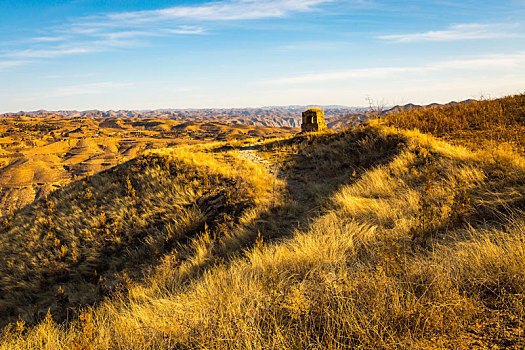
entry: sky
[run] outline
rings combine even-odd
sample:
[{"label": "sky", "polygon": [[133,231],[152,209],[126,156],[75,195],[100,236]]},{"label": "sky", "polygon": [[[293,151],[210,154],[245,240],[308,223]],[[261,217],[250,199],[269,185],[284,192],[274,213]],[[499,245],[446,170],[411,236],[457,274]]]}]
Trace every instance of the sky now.
[{"label": "sky", "polygon": [[47,110],[202,108],[252,107],[278,105],[345,105],[349,106],[440,103],[471,98],[491,98],[525,92],[525,0],[474,1],[320,0],[220,0],[216,1],[122,0],[0,0],[0,112]]}]

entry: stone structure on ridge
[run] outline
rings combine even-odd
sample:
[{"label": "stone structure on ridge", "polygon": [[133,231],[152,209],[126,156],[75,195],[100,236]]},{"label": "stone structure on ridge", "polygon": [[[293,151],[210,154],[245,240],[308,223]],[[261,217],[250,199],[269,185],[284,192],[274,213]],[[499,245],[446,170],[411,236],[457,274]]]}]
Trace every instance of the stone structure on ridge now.
[{"label": "stone structure on ridge", "polygon": [[327,128],[324,118],[324,111],[318,108],[310,108],[302,113],[302,121],[301,128],[302,132],[316,132],[321,131]]}]

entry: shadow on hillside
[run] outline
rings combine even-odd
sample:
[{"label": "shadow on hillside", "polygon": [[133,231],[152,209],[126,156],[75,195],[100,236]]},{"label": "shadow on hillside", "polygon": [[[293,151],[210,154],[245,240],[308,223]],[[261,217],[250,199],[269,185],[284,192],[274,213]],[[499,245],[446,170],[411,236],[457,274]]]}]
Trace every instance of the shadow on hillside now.
[{"label": "shadow on hillside", "polygon": [[55,321],[65,321],[75,316],[79,308],[95,304],[101,300],[116,293],[125,294],[131,282],[140,280],[169,253],[182,246],[188,246],[203,233],[227,226],[251,204],[247,198],[248,187],[238,179],[216,174],[208,174],[205,170],[165,156],[140,157],[82,180],[74,182],[21,209],[0,223],[0,246],[2,250],[0,257],[0,327],[17,320],[19,316],[29,324],[43,319],[49,309]]},{"label": "shadow on hillside", "polygon": [[365,172],[371,168],[389,163],[400,151],[405,143],[405,139],[398,135],[384,135],[376,128],[365,126],[337,133],[311,134],[301,134],[291,139],[277,141],[263,145],[258,149],[267,157],[275,160],[279,168],[279,176],[287,180],[289,193],[298,193],[293,199],[311,206],[319,206],[332,196],[341,186],[350,184],[356,180]]},{"label": "shadow on hillside", "polygon": [[[337,133],[313,134],[301,134],[289,139],[249,147],[268,160],[270,171],[285,182],[287,194],[267,210],[260,213],[240,235],[250,238],[243,246],[253,244],[259,235],[266,240],[280,239],[291,235],[297,228],[305,225],[323,212],[335,192],[342,186],[350,184],[359,179],[362,174],[371,168],[389,163],[401,150],[406,141],[403,137],[396,135],[386,135],[379,132],[377,128],[363,126],[355,129]],[[223,251],[230,251],[224,247]]]},{"label": "shadow on hillside", "polygon": [[[133,284],[130,280],[140,281],[149,272],[154,274],[159,271],[169,277],[155,281],[167,291],[176,291],[215,265],[227,263],[254,245],[261,238],[267,242],[285,238],[320,214],[339,187],[354,182],[368,169],[390,162],[402,149],[405,140],[399,136],[383,134],[374,127],[362,127],[338,133],[299,135],[289,139],[267,143],[254,150],[274,164],[272,169],[286,184],[286,194],[276,193],[271,203],[259,208],[245,199],[247,183],[240,179],[212,178],[202,170],[172,163],[161,157],[139,158],[81,181],[73,183],[51,194],[48,199],[37,201],[21,210],[10,222],[5,223],[1,240],[4,255],[0,267],[0,286],[3,290],[0,300],[0,307],[4,316],[0,323],[13,322],[20,314],[28,322],[35,322],[41,319],[49,307],[56,321],[66,321],[74,316],[79,308],[94,304],[117,293],[121,295]],[[256,210],[251,219],[242,221],[241,217],[251,209]],[[199,193],[195,198],[190,193]]]}]

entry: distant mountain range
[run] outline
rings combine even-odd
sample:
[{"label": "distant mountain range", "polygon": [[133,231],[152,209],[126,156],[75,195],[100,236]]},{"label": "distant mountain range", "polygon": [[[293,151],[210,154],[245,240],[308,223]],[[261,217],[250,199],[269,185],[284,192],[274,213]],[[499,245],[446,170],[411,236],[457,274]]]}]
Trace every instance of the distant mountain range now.
[{"label": "distant mountain range", "polygon": [[413,109],[424,108],[435,107],[450,106],[460,104],[465,104],[477,101],[473,99],[469,99],[462,101],[458,102],[454,101],[444,104],[432,103],[433,104],[423,105],[416,105],[411,103],[404,105],[397,105],[386,110],[385,113],[393,113],[405,111]]},{"label": "distant mountain range", "polygon": [[[55,116],[74,118],[87,118],[91,119],[106,118],[134,118],[169,119],[181,121],[201,122],[219,122],[259,126],[278,127],[288,127],[299,128],[301,123],[301,113],[308,108],[313,106],[272,106],[270,107],[248,108],[232,108],[224,109],[220,108],[200,109],[170,109],[148,110],[112,110],[106,111],[94,110],[78,111],[72,110],[50,111],[43,110],[28,112],[7,113],[0,115],[0,117],[12,116],[39,117],[37,118]],[[357,114],[364,114],[370,109],[365,107],[331,106],[318,106],[325,111],[327,122],[331,119],[339,119],[342,115]]]},{"label": "distant mountain range", "polygon": [[[79,111],[73,110],[48,111],[44,110],[1,114],[0,117],[7,117],[20,116],[41,118],[55,116],[71,118],[86,118],[90,119],[107,118],[137,118],[160,119],[169,119],[181,121],[201,122],[218,122],[258,126],[299,128],[301,124],[301,113],[312,106],[291,105],[293,106],[273,106],[253,108],[233,108],[183,109],[135,110],[110,110],[106,111],[94,110]],[[325,118],[329,128],[339,129],[353,122],[366,119],[372,109],[368,107],[358,107],[335,105],[328,105],[324,106],[317,106],[325,111]],[[402,106],[386,107],[382,113],[388,113],[416,108],[442,106],[435,103],[424,106],[408,104]],[[467,100],[460,102],[451,102],[448,104],[467,103],[474,100]]]}]

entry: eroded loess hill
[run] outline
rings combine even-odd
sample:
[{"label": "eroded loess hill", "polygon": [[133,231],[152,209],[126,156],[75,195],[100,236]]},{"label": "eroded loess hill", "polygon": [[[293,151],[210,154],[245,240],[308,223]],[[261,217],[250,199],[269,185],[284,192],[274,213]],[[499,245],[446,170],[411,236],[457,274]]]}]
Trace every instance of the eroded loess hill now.
[{"label": "eroded loess hill", "polygon": [[288,135],[295,131],[289,128],[273,128],[257,126],[235,125],[217,122],[201,123],[186,123],[165,119],[143,118],[120,118],[112,117],[91,119],[58,117],[51,114],[40,117],[31,117],[13,116],[0,118],[0,215],[5,215],[77,179],[112,167],[134,158],[145,150],[156,149],[180,145],[229,140],[242,140],[250,138],[262,139]]},{"label": "eroded loess hill", "polygon": [[[166,227],[168,221],[180,228],[170,249],[159,250],[162,262],[139,278],[129,277],[123,288],[66,323],[57,323],[49,316],[29,330],[14,326],[3,333],[3,348],[67,348],[128,349],[165,348],[271,349],[420,348],[431,349],[524,348],[525,246],[523,218],[525,182],[525,159],[508,148],[474,152],[415,131],[404,131],[372,123],[339,133],[300,136],[261,145],[255,153],[274,163],[275,179],[261,167],[235,157],[236,149],[210,146],[187,173],[210,174],[219,170],[238,179],[232,188],[238,196],[225,195],[228,203],[236,203],[237,212],[223,204],[216,209],[233,219],[203,226],[206,209],[198,211],[199,203],[214,203],[205,192],[225,183],[225,178],[190,177],[196,180],[178,188],[176,172],[163,172],[162,181],[149,178],[140,185],[131,182],[134,190],[150,184],[152,193],[162,193],[157,201],[171,214],[163,214],[146,230],[135,230],[136,223],[121,232],[147,232],[139,245],[130,244],[129,252],[145,250],[135,261],[150,264],[143,256],[153,256],[152,247],[164,247],[165,237],[150,227]],[[86,204],[84,219],[93,222],[91,233],[99,240],[107,234],[100,227],[100,207],[110,202],[99,196],[94,205]],[[58,213],[58,203],[70,193],[65,191],[47,199],[56,204],[36,203],[24,214],[32,218],[37,211]],[[2,235],[7,243],[23,231],[15,216],[10,230]],[[198,149],[191,148],[174,158],[183,165]],[[125,209],[156,207],[151,199],[146,206],[136,199]],[[175,183],[173,192],[163,192],[157,188],[164,180]],[[121,175],[119,197],[131,202]],[[160,170],[165,159],[154,153],[134,162],[158,158]],[[175,203],[193,203],[196,213],[187,215],[188,208]],[[107,208],[105,226],[118,213]],[[97,181],[94,176],[86,186],[94,186],[104,178],[102,173]],[[61,294],[54,297],[57,303],[65,297]],[[80,194],[84,184],[75,183]],[[213,159],[213,167],[205,167]]]}]

